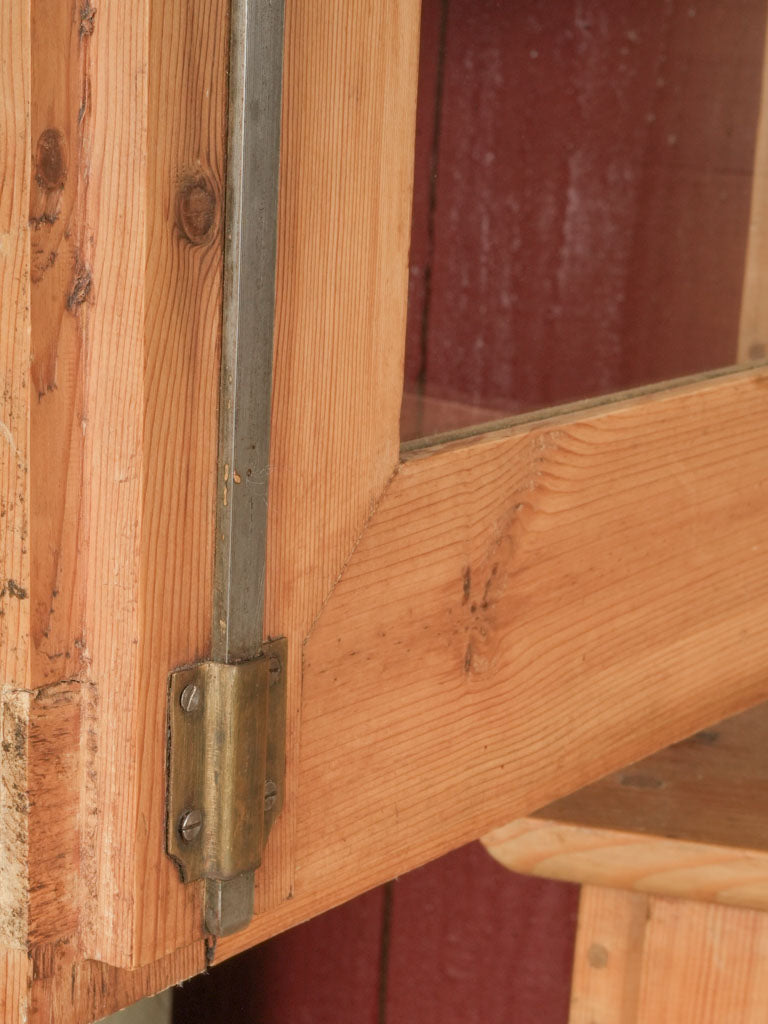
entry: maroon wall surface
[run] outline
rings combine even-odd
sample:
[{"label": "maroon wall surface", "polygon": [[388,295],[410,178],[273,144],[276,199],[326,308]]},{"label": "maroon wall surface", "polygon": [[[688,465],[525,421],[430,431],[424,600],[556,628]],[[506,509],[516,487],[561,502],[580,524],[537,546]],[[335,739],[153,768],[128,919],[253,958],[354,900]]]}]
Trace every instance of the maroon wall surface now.
[{"label": "maroon wall surface", "polygon": [[218,966],[175,991],[174,1020],[178,1024],[209,1024],[213,1021],[261,1024],[527,1024],[567,1024],[570,978],[578,895],[577,887],[517,876],[496,864],[479,844],[472,844]]},{"label": "maroon wall surface", "polygon": [[[423,0],[422,51],[417,137],[405,388],[429,398],[470,403],[503,413],[556,403],[729,364],[735,355],[765,28],[765,0]],[[178,1024],[246,1021],[273,1024],[566,1024],[578,889],[512,875],[473,844],[217,967],[177,992],[174,1017]]]},{"label": "maroon wall surface", "polygon": [[406,386],[430,397],[472,403],[510,414],[725,366],[735,362],[761,84],[767,7],[759,0],[425,0],[416,168]]}]

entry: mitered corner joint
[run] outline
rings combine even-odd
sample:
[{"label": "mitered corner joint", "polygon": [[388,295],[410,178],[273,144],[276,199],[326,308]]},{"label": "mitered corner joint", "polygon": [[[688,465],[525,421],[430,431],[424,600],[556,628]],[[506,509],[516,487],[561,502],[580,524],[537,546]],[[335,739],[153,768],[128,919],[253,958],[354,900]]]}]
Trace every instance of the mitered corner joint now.
[{"label": "mitered corner joint", "polygon": [[285,678],[287,643],[283,638],[263,644],[258,658],[235,664],[208,662],[171,673],[169,692],[169,744],[166,827],[166,850],[179,866],[185,883],[205,878],[205,927],[214,936],[226,935],[245,927],[253,916],[254,873],[260,865],[272,825],[283,807],[285,770],[286,691]]}]

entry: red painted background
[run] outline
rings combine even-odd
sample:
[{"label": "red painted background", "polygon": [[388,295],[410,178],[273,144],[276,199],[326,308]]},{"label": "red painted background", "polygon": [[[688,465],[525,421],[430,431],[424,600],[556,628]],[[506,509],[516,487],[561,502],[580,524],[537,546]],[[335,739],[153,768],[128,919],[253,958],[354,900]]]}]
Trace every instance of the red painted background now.
[{"label": "red painted background", "polygon": [[[765,25],[764,0],[424,0],[406,372],[406,389],[433,399],[466,402],[503,413],[579,398],[732,363],[736,347]],[[274,1024],[566,1024],[578,893],[575,887],[525,878],[504,871],[475,843],[213,969],[176,992],[176,1024],[222,1021]]]}]

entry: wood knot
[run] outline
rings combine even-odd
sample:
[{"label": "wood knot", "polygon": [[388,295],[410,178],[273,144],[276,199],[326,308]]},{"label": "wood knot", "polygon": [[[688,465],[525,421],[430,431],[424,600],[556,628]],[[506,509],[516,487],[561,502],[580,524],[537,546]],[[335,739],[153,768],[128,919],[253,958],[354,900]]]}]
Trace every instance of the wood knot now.
[{"label": "wood knot", "polygon": [[73,312],[88,299],[92,286],[92,276],[90,268],[78,258],[75,265],[73,279],[67,298],[66,305],[68,311]]},{"label": "wood knot", "polygon": [[40,187],[48,191],[62,188],[66,180],[67,172],[67,159],[66,144],[63,134],[57,128],[48,128],[43,131],[38,139],[35,158],[36,180]]},{"label": "wood knot", "polygon": [[176,213],[177,225],[181,233],[191,244],[200,245],[209,241],[216,227],[218,202],[215,188],[209,177],[201,171],[184,174],[178,187]]}]

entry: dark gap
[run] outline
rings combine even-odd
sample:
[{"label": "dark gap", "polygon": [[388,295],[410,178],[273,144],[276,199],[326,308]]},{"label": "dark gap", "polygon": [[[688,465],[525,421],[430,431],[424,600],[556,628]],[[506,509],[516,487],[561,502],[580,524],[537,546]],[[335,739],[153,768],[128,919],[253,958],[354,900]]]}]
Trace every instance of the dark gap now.
[{"label": "dark gap", "polygon": [[379,972],[378,1011],[378,1024],[387,1024],[387,1003],[388,995],[389,963],[392,923],[393,893],[394,882],[389,882],[384,886],[383,899],[380,949]]}]

